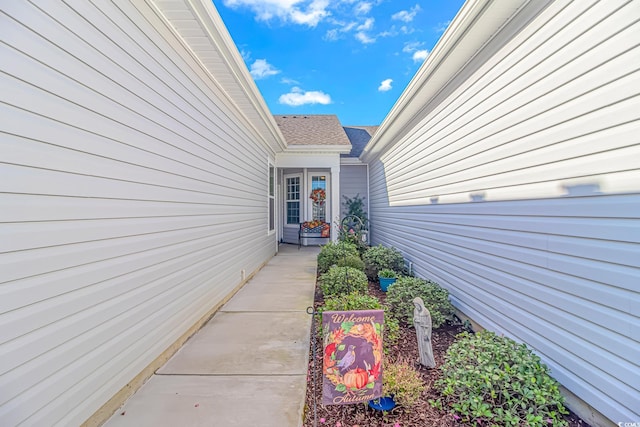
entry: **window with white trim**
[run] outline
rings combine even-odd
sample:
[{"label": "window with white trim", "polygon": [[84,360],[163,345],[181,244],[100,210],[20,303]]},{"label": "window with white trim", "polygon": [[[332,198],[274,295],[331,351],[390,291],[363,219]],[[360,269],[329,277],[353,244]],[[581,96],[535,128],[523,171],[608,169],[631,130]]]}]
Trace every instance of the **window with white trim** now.
[{"label": "window with white trim", "polygon": [[300,174],[295,176],[290,176],[286,177],[286,225],[298,225],[301,221],[300,203],[301,185],[301,178]]}]

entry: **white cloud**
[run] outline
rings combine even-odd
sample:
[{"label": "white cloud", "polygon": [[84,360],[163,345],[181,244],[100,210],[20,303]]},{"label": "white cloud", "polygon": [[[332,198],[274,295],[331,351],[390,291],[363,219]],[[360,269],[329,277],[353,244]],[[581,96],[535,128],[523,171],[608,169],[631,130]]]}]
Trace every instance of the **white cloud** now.
[{"label": "white cloud", "polygon": [[443,22],[439,23],[438,23],[434,29],[437,33],[442,33],[447,29],[451,22],[451,20]]},{"label": "white cloud", "polygon": [[423,49],[422,46],[426,43],[422,42],[415,41],[413,42],[409,42],[405,44],[402,50],[405,53],[411,54],[414,62],[422,62],[428,57],[429,53],[428,49]]},{"label": "white cloud", "polygon": [[328,30],[325,34],[324,39],[328,41],[335,41],[339,39],[340,38],[339,34],[339,30],[334,28],[335,29]]},{"label": "white cloud", "polygon": [[293,9],[290,14],[291,18],[295,23],[307,25],[314,28],[320,21],[330,15],[330,12],[326,10],[329,4],[328,0],[314,0],[305,12],[297,9]]},{"label": "white cloud", "polygon": [[387,80],[383,80],[378,88],[378,91],[384,92],[388,91],[392,89],[392,85],[390,84],[394,81],[391,79],[385,79]]},{"label": "white cloud", "polygon": [[406,53],[412,53],[419,49],[424,43],[423,42],[419,42],[415,41],[417,42],[407,42],[403,48],[402,51]]},{"label": "white cloud", "polygon": [[249,62],[251,58],[251,53],[252,52],[242,49],[241,48],[240,53],[242,57],[245,62]]},{"label": "white cloud", "polygon": [[374,18],[367,18],[364,23],[358,26],[357,29],[357,30],[362,31],[364,31],[372,29],[374,24],[375,20]]},{"label": "white cloud", "polygon": [[367,18],[363,23],[356,28],[358,30],[354,37],[359,41],[364,44],[370,44],[376,41],[375,37],[372,37],[365,32],[373,28],[375,20],[374,18]]},{"label": "white cloud", "polygon": [[300,84],[299,82],[293,79],[285,77],[283,77],[280,82],[283,84],[296,85]]},{"label": "white cloud", "polygon": [[410,34],[414,32],[415,32],[415,29],[413,27],[409,27],[405,25],[404,25],[399,29],[405,34]]},{"label": "white cloud", "polygon": [[369,2],[360,2],[355,6],[354,11],[357,14],[366,14],[370,12],[372,8],[372,4]]},{"label": "white cloud", "polygon": [[355,34],[355,38],[359,41],[364,44],[369,44],[373,43],[377,40],[376,39],[369,36],[365,33],[361,31],[360,31]]},{"label": "white cloud", "polygon": [[390,17],[394,20],[399,20],[407,23],[413,21],[417,13],[422,9],[420,7],[417,3],[414,7],[410,8],[410,10],[409,11],[405,10],[400,11],[394,14]]},{"label": "white cloud", "polygon": [[264,59],[258,59],[252,63],[250,67],[250,73],[256,80],[263,79],[281,72],[275,68]]},{"label": "white cloud", "polygon": [[391,26],[388,30],[383,31],[378,34],[379,37],[393,37],[398,35],[398,32],[395,26]]},{"label": "white cloud", "polygon": [[305,25],[310,27],[314,27],[321,21],[332,14],[328,11],[329,0],[227,0],[223,0],[224,5],[231,8],[249,8],[256,16],[256,20],[269,21],[273,19],[278,19],[284,22],[292,22],[296,24]]},{"label": "white cloud", "polygon": [[423,49],[425,50],[418,50],[413,53],[412,58],[414,62],[422,62],[427,58],[429,54],[429,50]]},{"label": "white cloud", "polygon": [[309,104],[319,104],[326,105],[331,103],[331,96],[320,91],[304,91],[297,87],[293,87],[289,93],[284,94],[279,97],[279,103],[291,106],[299,106]]},{"label": "white cloud", "polygon": [[333,23],[339,27],[328,30],[325,34],[324,39],[328,41],[334,41],[338,40],[342,38],[342,34],[347,33],[354,29],[358,22],[349,22],[347,23],[333,20]]},{"label": "white cloud", "polygon": [[350,31],[357,26],[357,22],[351,22],[349,23],[344,25],[341,30],[342,32],[346,32]]}]

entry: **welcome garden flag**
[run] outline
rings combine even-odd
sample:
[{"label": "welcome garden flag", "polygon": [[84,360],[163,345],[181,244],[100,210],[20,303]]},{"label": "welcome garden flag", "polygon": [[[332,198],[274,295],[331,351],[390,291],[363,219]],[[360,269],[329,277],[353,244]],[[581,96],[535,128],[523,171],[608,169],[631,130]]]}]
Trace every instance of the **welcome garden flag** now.
[{"label": "welcome garden flag", "polygon": [[350,404],[364,402],[382,397],[382,357],[383,353],[382,332],[384,311],[380,310],[368,310],[366,311],[326,311],[322,313],[323,334],[323,404],[327,405],[338,404]]}]

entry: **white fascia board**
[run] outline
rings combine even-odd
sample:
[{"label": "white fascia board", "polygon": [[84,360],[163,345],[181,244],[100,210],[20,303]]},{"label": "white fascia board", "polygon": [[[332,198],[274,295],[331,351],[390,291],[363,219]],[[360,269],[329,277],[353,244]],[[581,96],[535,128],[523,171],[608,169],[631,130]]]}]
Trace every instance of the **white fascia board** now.
[{"label": "white fascia board", "polygon": [[343,165],[364,165],[364,164],[359,158],[355,157],[341,157],[340,160],[340,164]]},{"label": "white fascia board", "polygon": [[[197,18],[202,29],[210,41],[227,63],[232,72],[232,77],[243,91],[248,101],[258,114],[269,133],[268,136],[256,128],[254,123],[246,115],[236,100],[231,99],[237,109],[254,129],[258,137],[262,139],[264,143],[276,152],[284,150],[287,144],[263,98],[259,91],[225,25],[211,0],[182,0],[189,7]],[[190,47],[197,57],[203,52],[198,52],[199,48]],[[162,12],[162,2],[157,2],[154,6]]]},{"label": "white fascia board", "polygon": [[313,153],[303,152],[305,153],[282,152],[284,153],[276,153],[275,164],[276,168],[339,168],[340,164],[340,158],[339,153],[321,153],[317,152]]},{"label": "white fascia board", "polygon": [[288,145],[287,152],[292,153],[307,153],[311,152],[316,153],[329,153],[346,154],[350,152],[353,146],[350,145]]},{"label": "white fascia board", "polygon": [[534,4],[532,14],[537,13],[552,0],[470,0],[465,3],[423,64],[412,79],[361,154],[360,158],[367,163],[377,156],[388,145],[398,140],[398,136],[407,128],[409,123],[423,110],[465,67],[520,10],[528,4]]}]

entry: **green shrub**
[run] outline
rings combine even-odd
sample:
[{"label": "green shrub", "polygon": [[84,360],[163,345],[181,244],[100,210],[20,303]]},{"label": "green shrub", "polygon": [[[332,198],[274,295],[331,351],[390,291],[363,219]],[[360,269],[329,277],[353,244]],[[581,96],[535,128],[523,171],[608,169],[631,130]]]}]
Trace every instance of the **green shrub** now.
[{"label": "green shrub", "polygon": [[405,361],[398,361],[389,364],[385,364],[383,375],[383,394],[387,396],[392,394],[395,402],[407,408],[413,406],[418,400],[424,391],[426,387],[419,374],[414,367]]},{"label": "green shrub", "polygon": [[346,293],[355,292],[363,294],[367,292],[368,285],[368,281],[364,273],[361,271],[351,267],[343,267],[333,266],[325,273],[320,276],[319,282],[325,298],[335,295],[346,294]]},{"label": "green shrub", "polygon": [[486,425],[543,427],[544,426],[567,426],[561,415],[567,413],[556,381],[549,376],[548,369],[532,351],[523,344],[518,344],[507,337],[500,337],[489,331],[482,331],[475,335],[465,332],[459,334],[460,339],[450,346],[445,357],[445,362],[441,367],[442,377],[435,382],[435,387],[442,392],[442,399],[435,402],[436,406],[446,405],[462,417],[462,422]]},{"label": "green shrub", "polygon": [[371,247],[363,254],[363,260],[365,263],[365,272],[372,281],[377,279],[379,271],[383,269],[390,269],[396,271],[402,271],[404,264],[404,259],[401,253],[396,248],[389,248],[382,245],[377,245],[379,246]]},{"label": "green shrub", "polygon": [[368,220],[367,215],[365,211],[365,205],[364,201],[365,197],[360,197],[358,192],[353,198],[350,198],[345,195],[343,195],[344,202],[343,203],[345,217],[352,215],[359,218],[362,223],[362,227],[365,231],[368,227]]},{"label": "green shrub", "polygon": [[399,337],[399,325],[397,320],[393,317],[387,314],[388,309],[382,305],[376,297],[371,295],[352,292],[353,293],[332,296],[326,299],[324,305],[318,309],[319,314],[325,311],[339,311],[362,310],[385,310],[383,333],[383,337],[385,352],[389,346],[396,345]]},{"label": "green shrub", "polygon": [[448,298],[448,291],[437,284],[413,277],[400,277],[393,285],[389,287],[387,294],[386,302],[389,306],[392,314],[399,320],[408,324],[412,325],[414,308],[413,299],[419,296],[424,302],[425,306],[429,311],[431,315],[433,328],[438,328],[448,321],[452,321],[455,310]]},{"label": "green shrub", "polygon": [[398,275],[394,270],[388,269],[383,269],[379,271],[378,276],[380,278],[396,278],[399,276]]},{"label": "green shrub", "polygon": [[349,243],[353,245],[357,248],[359,255],[361,256],[367,251],[369,247],[367,243],[362,240],[362,232],[357,232],[351,233],[343,228],[339,230],[338,241],[343,242]]},{"label": "green shrub", "polygon": [[364,271],[364,263],[360,257],[352,255],[348,255],[346,258],[339,259],[336,265],[340,267],[351,267],[356,269],[360,271]]},{"label": "green shrub", "polygon": [[317,258],[318,268],[318,273],[326,273],[333,265],[337,265],[340,260],[344,260],[346,257],[353,256],[360,257],[357,249],[353,244],[346,242],[338,242],[336,243],[330,242],[323,246]]},{"label": "green shrub", "polygon": [[382,305],[377,297],[367,294],[363,294],[355,292],[332,296],[326,299],[323,306],[318,309],[320,313],[324,311],[339,311],[362,310],[375,310],[382,309]]},{"label": "green shrub", "polygon": [[338,228],[339,232],[339,240],[350,242],[356,246],[361,256],[368,248],[367,242],[362,240],[363,234],[368,229],[368,221],[365,209],[364,197],[360,197],[358,194],[352,198],[343,195],[344,200],[343,205],[345,209],[343,212],[344,216]]}]

